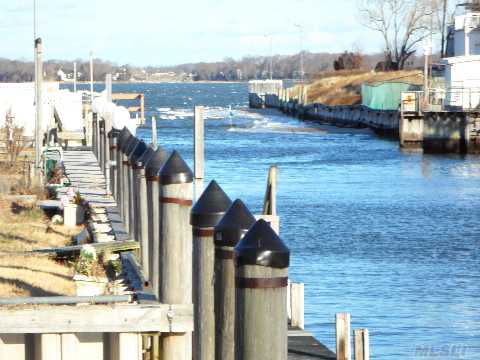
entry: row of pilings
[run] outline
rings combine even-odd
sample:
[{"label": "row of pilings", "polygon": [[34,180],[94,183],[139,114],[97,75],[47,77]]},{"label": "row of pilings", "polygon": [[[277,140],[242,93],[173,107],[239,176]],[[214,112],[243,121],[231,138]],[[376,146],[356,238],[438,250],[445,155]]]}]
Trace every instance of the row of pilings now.
[{"label": "row of pilings", "polygon": [[290,251],[266,221],[255,219],[240,198],[232,201],[214,179],[194,203],[193,196],[193,173],[177,151],[168,154],[161,146],[155,147],[134,136],[128,129],[109,129],[108,124],[94,114],[92,128],[92,147],[108,182],[107,186],[116,201],[121,219],[130,238],[140,242],[139,261],[143,270],[143,279],[159,302],[167,304],[194,304],[194,333],[171,333],[160,336],[158,346],[163,360],[181,360],[194,358],[200,360],[257,360],[287,360],[288,332],[286,315],[289,257]]}]

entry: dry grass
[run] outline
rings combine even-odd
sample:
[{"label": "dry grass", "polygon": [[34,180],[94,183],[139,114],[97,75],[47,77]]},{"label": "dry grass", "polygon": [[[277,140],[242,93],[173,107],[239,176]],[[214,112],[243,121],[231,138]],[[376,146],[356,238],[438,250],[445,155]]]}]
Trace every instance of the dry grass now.
[{"label": "dry grass", "polygon": [[15,253],[46,247],[58,247],[65,246],[71,243],[72,236],[78,233],[81,228],[73,229],[66,229],[62,226],[49,225],[48,220],[40,209],[24,207],[10,201],[0,198],[0,297],[25,296],[75,295],[75,285],[72,279],[73,272],[72,268],[66,266],[44,255],[27,255]]},{"label": "dry grass", "polygon": [[331,72],[320,74],[316,77],[312,83],[308,85],[308,103],[322,103],[328,105],[352,105],[361,103],[361,85],[364,83],[372,83],[390,81],[403,82],[415,84],[422,84],[423,80],[423,76],[421,72],[417,70],[410,70],[406,71],[384,72],[347,71]]},{"label": "dry grass", "polygon": [[18,255],[14,256],[0,256],[0,297],[41,296],[75,295],[75,285],[72,279],[73,273],[72,268],[60,264],[45,256],[27,256]]}]

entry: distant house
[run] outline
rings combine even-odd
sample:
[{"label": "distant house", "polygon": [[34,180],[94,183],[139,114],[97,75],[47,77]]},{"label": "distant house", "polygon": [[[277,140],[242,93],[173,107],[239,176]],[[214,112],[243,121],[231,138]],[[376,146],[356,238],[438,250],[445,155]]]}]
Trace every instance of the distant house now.
[{"label": "distant house", "polygon": [[66,81],[68,80],[67,75],[62,69],[59,69],[57,72],[58,80],[61,81]]}]

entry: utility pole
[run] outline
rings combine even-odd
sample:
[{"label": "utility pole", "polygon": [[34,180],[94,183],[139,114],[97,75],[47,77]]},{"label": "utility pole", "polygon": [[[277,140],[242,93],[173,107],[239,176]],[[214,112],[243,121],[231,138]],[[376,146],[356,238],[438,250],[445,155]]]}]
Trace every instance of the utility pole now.
[{"label": "utility pole", "polygon": [[33,8],[34,14],[34,25],[33,23],[34,31],[34,62],[35,84],[35,131],[35,174],[37,178],[40,174],[40,135],[42,103],[41,96],[41,78],[43,74],[42,71],[41,56],[42,58],[42,48],[41,39],[37,39],[38,29],[38,1],[34,0]]},{"label": "utility pole", "polygon": [[265,34],[265,37],[269,37],[270,43],[270,80],[274,79],[273,78],[273,34],[271,33],[267,34]]},{"label": "utility pole", "polygon": [[91,104],[93,101],[93,51],[90,51],[90,55],[89,53],[90,59],[90,98]]},{"label": "utility pole", "polygon": [[77,91],[77,65],[75,61],[73,64],[73,84],[74,88],[73,89],[75,94]]},{"label": "utility pole", "polygon": [[304,82],[304,63],[303,44],[303,26],[300,24],[295,24],[295,26],[299,29],[300,41],[300,77],[301,83],[303,86]]}]

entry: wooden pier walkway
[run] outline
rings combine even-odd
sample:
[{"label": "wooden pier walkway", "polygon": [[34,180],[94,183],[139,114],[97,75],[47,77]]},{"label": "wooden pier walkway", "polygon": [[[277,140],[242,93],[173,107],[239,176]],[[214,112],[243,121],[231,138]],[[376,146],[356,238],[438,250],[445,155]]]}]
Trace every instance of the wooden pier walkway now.
[{"label": "wooden pier walkway", "polygon": [[[120,218],[116,202],[112,196],[106,194],[106,181],[95,156],[89,148],[83,148],[72,148],[64,152],[64,162],[65,174],[73,187],[80,192],[81,196],[88,202],[90,211],[92,212],[89,221],[90,230],[94,230],[94,242],[106,242],[134,240],[129,237]],[[288,347],[289,351],[288,360],[295,360],[322,359],[329,360],[337,359],[335,354],[313,337],[313,335],[299,328],[290,328],[288,334]]]}]

